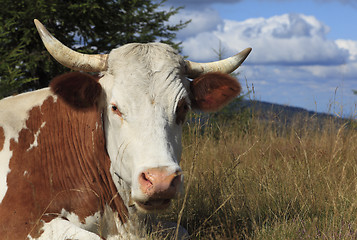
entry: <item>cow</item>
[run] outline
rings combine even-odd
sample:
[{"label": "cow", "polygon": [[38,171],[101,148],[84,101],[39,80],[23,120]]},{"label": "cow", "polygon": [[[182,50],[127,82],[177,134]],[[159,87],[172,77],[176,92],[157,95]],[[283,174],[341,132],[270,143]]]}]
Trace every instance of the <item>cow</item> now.
[{"label": "cow", "polygon": [[[190,109],[202,111],[214,111],[219,109],[239,94],[241,88],[238,82],[229,74],[241,65],[252,49],[248,48],[234,56],[217,62],[199,63],[186,60],[171,47],[163,43],[127,44],[113,50],[108,54],[81,54],[65,46],[52,36],[36,18],[35,24],[42,40],[49,53],[61,64],[77,71],[58,76],[51,81],[50,87],[10,97],[0,100],[0,239],[131,239],[142,237],[146,230],[145,216],[168,208],[172,199],[176,198],[183,188],[183,175],[179,164],[181,157],[181,133],[186,114]],[[99,78],[82,72],[99,72]]]}]

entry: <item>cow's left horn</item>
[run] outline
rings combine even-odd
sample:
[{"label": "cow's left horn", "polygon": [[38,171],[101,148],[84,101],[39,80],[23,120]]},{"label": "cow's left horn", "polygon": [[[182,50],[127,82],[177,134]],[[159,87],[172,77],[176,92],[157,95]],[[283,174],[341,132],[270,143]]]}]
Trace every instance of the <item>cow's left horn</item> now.
[{"label": "cow's left horn", "polygon": [[108,54],[85,54],[79,53],[69,48],[64,45],[49,33],[42,23],[35,18],[34,22],[41,38],[45,46],[50,54],[60,63],[65,66],[74,70],[89,72],[98,72],[103,71],[107,69],[107,60]]},{"label": "cow's left horn", "polygon": [[253,49],[251,48],[247,48],[232,57],[231,57],[219,61],[206,63],[199,63],[193,62],[186,60],[186,73],[189,78],[195,78],[203,74],[211,72],[220,72],[229,74],[231,73],[239,67],[247,57],[251,51]]}]

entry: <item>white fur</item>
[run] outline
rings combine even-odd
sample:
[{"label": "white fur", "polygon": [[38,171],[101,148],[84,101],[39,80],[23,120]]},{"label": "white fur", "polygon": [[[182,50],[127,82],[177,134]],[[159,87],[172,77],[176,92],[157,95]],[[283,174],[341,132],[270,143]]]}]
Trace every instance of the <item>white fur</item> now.
[{"label": "white fur", "polygon": [[26,150],[28,151],[32,149],[33,148],[38,146],[38,140],[37,142],[38,136],[39,136],[41,132],[41,128],[43,128],[46,124],[46,122],[42,122],[41,126],[40,127],[34,135],[34,142],[30,144],[30,147]]},{"label": "white fur", "polygon": [[100,224],[100,220],[101,216],[100,212],[97,212],[92,215],[85,218],[84,223],[82,223],[79,219],[79,218],[75,213],[67,212],[66,210],[62,209],[60,216],[66,219],[76,226],[91,232],[98,233],[98,229]]},{"label": "white fur", "polygon": [[[96,234],[88,231],[77,226],[71,222],[61,218],[56,218],[47,223],[44,223],[43,229],[42,227],[43,232],[39,238],[36,238],[38,240],[46,240],[50,239],[57,240],[67,239],[90,240],[101,240],[101,238]],[[34,238],[32,238],[29,234],[28,239],[33,240]]]},{"label": "white fur", "polygon": [[[18,140],[18,135],[21,130],[22,129],[27,127],[25,126],[29,111],[34,107],[39,106],[50,96],[52,96],[52,94],[48,88],[32,92],[6,98],[0,101],[0,127],[4,128],[5,140],[4,145],[2,151],[0,151],[0,205],[6,193],[7,189],[7,175],[10,171],[9,167],[9,163],[12,156],[12,152],[10,149],[10,140],[13,139],[17,142]],[[37,142],[33,142],[33,146],[35,146]],[[35,135],[36,138],[36,132]]]},{"label": "white fur", "polygon": [[[61,214],[56,218],[47,223],[43,222],[44,226],[42,227],[43,233],[37,240],[58,239],[98,240],[104,238],[108,240],[117,240],[124,239],[128,240],[145,239],[141,237],[143,232],[136,231],[136,234],[131,234],[134,232],[131,228],[129,223],[125,224],[122,224],[110,207],[106,206],[103,216],[98,212],[86,218],[83,224],[76,214],[62,209]],[[29,234],[28,239],[32,240],[33,239]]]},{"label": "white fur", "polygon": [[[181,155],[181,126],[176,124],[175,113],[178,101],[184,98],[189,104],[189,99],[187,90],[189,82],[183,75],[183,59],[169,46],[158,43],[151,44],[129,44],[114,50],[110,53],[108,61],[108,68],[100,82],[106,93],[106,112],[104,120],[105,126],[107,149],[112,162],[111,168],[113,179],[118,175],[126,182],[129,187],[126,191],[131,191],[131,198],[144,201],[147,197],[139,188],[138,177],[146,168],[167,167],[171,173],[180,170],[179,163]],[[116,105],[122,113],[122,118],[111,111],[112,104]],[[121,188],[116,180],[118,189]]]}]

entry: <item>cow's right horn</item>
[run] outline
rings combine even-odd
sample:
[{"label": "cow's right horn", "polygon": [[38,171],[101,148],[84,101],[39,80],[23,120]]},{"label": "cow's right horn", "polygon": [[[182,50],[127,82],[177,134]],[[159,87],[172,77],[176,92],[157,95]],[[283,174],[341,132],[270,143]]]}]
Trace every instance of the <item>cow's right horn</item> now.
[{"label": "cow's right horn", "polygon": [[85,54],[79,53],[69,48],[64,45],[49,33],[42,23],[36,19],[34,19],[34,22],[41,38],[45,46],[50,54],[60,63],[65,66],[74,70],[80,71],[91,72],[96,72],[105,71],[107,68],[107,60],[108,54]]}]

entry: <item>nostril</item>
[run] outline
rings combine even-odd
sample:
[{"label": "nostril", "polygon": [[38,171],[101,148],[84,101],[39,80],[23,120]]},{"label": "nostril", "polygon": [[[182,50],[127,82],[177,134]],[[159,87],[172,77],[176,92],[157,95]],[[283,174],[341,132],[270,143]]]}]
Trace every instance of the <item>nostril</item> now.
[{"label": "nostril", "polygon": [[146,174],[147,173],[142,172],[144,173],[141,173],[140,178],[140,183],[143,185],[148,186],[152,186],[153,184],[148,178]]},{"label": "nostril", "polygon": [[142,173],[141,176],[143,180],[148,181],[149,181],[146,177],[145,173]]}]

